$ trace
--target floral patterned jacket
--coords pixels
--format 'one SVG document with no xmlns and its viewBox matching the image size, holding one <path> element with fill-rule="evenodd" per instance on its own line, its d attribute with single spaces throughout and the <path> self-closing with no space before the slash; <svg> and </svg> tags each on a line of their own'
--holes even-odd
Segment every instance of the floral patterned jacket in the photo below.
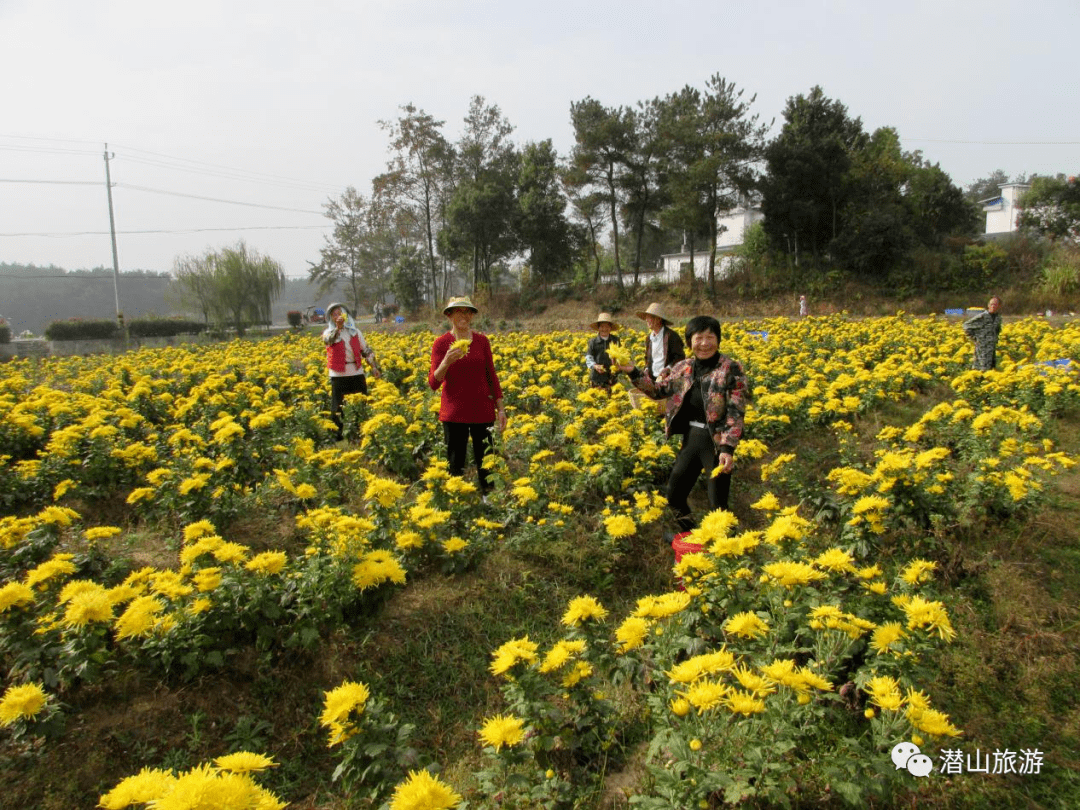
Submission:
<svg viewBox="0 0 1080 810">
<path fill-rule="evenodd" d="M 718 453 L 733 453 L 743 434 L 746 406 L 751 400 L 751 389 L 741 362 L 721 354 L 718 365 L 703 380 L 703 397 L 707 424 Z M 631 374 L 631 381 L 642 392 L 654 399 L 668 398 L 665 420 L 665 431 L 670 437 L 672 424 L 694 382 L 693 358 L 687 358 L 664 370 L 654 383 L 638 369 Z"/>
</svg>

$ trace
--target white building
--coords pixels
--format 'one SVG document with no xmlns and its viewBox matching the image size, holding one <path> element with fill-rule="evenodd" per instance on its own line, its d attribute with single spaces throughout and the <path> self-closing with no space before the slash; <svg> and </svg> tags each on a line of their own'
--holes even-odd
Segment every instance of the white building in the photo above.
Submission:
<svg viewBox="0 0 1080 810">
<path fill-rule="evenodd" d="M 744 242 L 746 231 L 754 224 L 763 220 L 764 216 L 760 209 L 752 206 L 746 207 L 741 206 L 727 212 L 718 219 L 717 251 L 715 273 L 718 280 L 731 273 L 734 257 L 729 255 Z M 662 255 L 656 268 L 641 268 L 640 279 L 643 284 L 652 281 L 668 284 L 677 282 L 689 276 L 691 257 L 688 247 L 684 243 L 683 250 L 678 253 Z M 695 245 L 693 256 L 693 271 L 699 280 L 708 281 L 709 245 L 705 239 L 700 245 Z M 615 276 L 605 276 L 600 279 L 604 283 L 615 283 Z"/>
<path fill-rule="evenodd" d="M 1016 183 L 1000 185 L 1001 195 L 997 197 L 981 201 L 982 206 L 986 215 L 985 234 L 1005 234 L 1014 232 L 1018 230 L 1018 221 L 1020 210 L 1017 203 L 1024 193 L 1030 188 L 1030 184 Z"/>
</svg>

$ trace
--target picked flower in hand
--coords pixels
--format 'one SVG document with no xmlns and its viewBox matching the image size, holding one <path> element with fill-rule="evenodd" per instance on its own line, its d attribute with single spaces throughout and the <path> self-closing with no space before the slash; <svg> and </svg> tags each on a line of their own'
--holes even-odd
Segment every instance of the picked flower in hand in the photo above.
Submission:
<svg viewBox="0 0 1080 810">
<path fill-rule="evenodd" d="M 631 363 L 630 352 L 618 346 L 610 346 L 607 351 L 614 365 L 620 367 L 632 364 Z"/>
<path fill-rule="evenodd" d="M 471 342 L 471 339 L 460 339 L 455 341 L 451 345 L 450 349 L 460 349 L 462 352 L 462 357 L 467 356 Z"/>
</svg>

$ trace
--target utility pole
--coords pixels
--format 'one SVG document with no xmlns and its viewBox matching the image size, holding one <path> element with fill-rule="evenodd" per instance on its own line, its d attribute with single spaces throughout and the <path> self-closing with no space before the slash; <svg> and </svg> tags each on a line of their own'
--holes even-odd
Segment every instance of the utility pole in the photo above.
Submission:
<svg viewBox="0 0 1080 810">
<path fill-rule="evenodd" d="M 117 322 L 123 327 L 123 317 L 120 304 L 119 289 L 119 272 L 115 225 L 111 190 L 112 186 L 110 173 L 109 162 L 115 155 L 110 153 L 106 142 L 104 155 L 109 213 L 112 252 L 114 275 L 114 287 Z"/>
</svg>

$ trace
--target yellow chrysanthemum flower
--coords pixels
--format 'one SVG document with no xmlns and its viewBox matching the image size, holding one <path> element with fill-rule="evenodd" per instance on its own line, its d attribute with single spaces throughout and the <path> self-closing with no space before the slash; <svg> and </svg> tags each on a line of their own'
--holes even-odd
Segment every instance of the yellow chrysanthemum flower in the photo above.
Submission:
<svg viewBox="0 0 1080 810">
<path fill-rule="evenodd" d="M 261 754 L 242 751 L 218 757 L 214 760 L 215 764 L 224 771 L 240 774 L 260 771 L 277 765 L 272 758 Z"/>
<path fill-rule="evenodd" d="M 328 745 L 332 747 L 354 735 L 359 730 L 357 725 L 370 697 L 370 691 L 365 684 L 358 682 L 346 682 L 325 694 L 323 711 L 320 716 L 320 724 L 330 729 L 330 737 Z"/>
<path fill-rule="evenodd" d="M 576 627 L 588 621 L 601 621 L 607 616 L 607 610 L 593 597 L 586 595 L 572 599 L 562 619 L 563 624 L 570 627 Z"/>
<path fill-rule="evenodd" d="M 524 739 L 524 729 L 525 721 L 521 718 L 510 715 L 497 715 L 486 720 L 483 726 L 478 733 L 483 743 L 499 751 L 503 746 L 510 747 L 517 745 Z"/>
<path fill-rule="evenodd" d="M 48 698 L 43 687 L 35 683 L 9 686 L 0 700 L 0 725 L 5 726 L 11 725 L 20 719 L 31 720 L 35 717 L 45 708 Z"/>
<path fill-rule="evenodd" d="M 649 623 L 647 619 L 635 616 L 629 616 L 616 630 L 615 637 L 619 645 L 618 652 L 625 653 L 642 646 L 648 637 Z"/>
<path fill-rule="evenodd" d="M 143 768 L 138 774 L 125 778 L 100 799 L 98 806 L 107 810 L 123 810 L 134 805 L 145 804 L 154 801 L 167 794 L 176 782 L 176 778 L 170 770 Z"/>
<path fill-rule="evenodd" d="M 767 633 L 770 628 L 767 622 L 751 612 L 742 612 L 728 619 L 723 626 L 725 631 L 737 636 L 748 639 L 756 638 Z"/>
<path fill-rule="evenodd" d="M 605 527 L 608 535 L 615 539 L 631 536 L 636 533 L 636 525 L 631 517 L 624 515 L 615 515 L 604 520 Z"/>
<path fill-rule="evenodd" d="M 493 661 L 489 668 L 494 675 L 502 675 L 507 673 L 519 663 L 534 663 L 538 660 L 536 643 L 532 642 L 526 636 L 520 639 L 513 639 L 500 646 L 493 654 Z"/>
<path fill-rule="evenodd" d="M 461 803 L 462 797 L 451 788 L 423 769 L 422 771 L 410 771 L 406 780 L 395 787 L 389 806 L 391 810 L 451 810 Z"/>
</svg>

